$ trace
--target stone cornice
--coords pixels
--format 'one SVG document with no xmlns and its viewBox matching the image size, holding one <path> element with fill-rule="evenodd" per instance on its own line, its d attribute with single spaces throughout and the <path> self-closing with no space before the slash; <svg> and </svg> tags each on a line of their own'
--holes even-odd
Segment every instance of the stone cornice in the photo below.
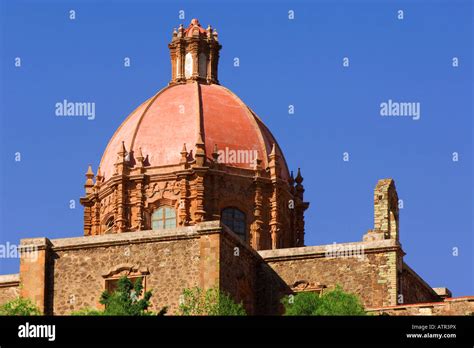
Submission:
<svg viewBox="0 0 474 348">
<path fill-rule="evenodd" d="M 101 184 L 100 190 L 98 193 L 98 198 L 101 199 L 108 196 L 113 192 L 114 186 L 121 182 L 123 176 L 124 176 L 131 181 L 147 179 L 149 182 L 162 181 L 166 180 L 170 181 L 175 180 L 181 176 L 186 175 L 191 176 L 199 172 L 200 173 L 207 171 L 215 175 L 230 175 L 239 178 L 248 178 L 256 176 L 254 170 L 235 168 L 225 165 L 221 168 L 203 167 L 194 167 L 183 170 L 181 165 L 165 165 L 167 166 L 155 167 L 145 167 L 145 172 L 140 174 L 133 173 L 133 169 L 129 175 L 122 174 L 120 175 L 114 175 Z M 81 203 L 92 202 L 97 193 L 95 192 L 81 198 Z M 152 172 L 153 169 L 165 169 L 168 168 L 177 169 L 172 172 L 165 172 L 161 173 L 157 172 Z M 258 177 L 258 180 L 266 183 L 270 182 L 270 178 L 267 175 Z M 287 192 L 287 181 L 283 179 L 279 178 L 279 182 L 283 184 Z"/>
<path fill-rule="evenodd" d="M 341 243 L 315 246 L 279 249 L 271 250 L 265 250 L 257 251 L 266 262 L 273 261 L 280 261 L 300 259 L 321 258 L 325 258 L 328 252 L 335 252 L 334 248 L 340 248 L 356 250 L 360 249 L 365 254 L 370 254 L 388 252 L 403 252 L 399 243 L 394 240 L 387 239 L 387 240 L 364 242 Z"/>
<path fill-rule="evenodd" d="M 474 296 L 463 296 L 465 297 L 449 298 L 442 300 L 444 301 L 432 302 L 428 302 L 408 304 L 391 306 L 377 307 L 369 308 L 365 308 L 366 312 L 374 312 L 388 310 L 405 310 L 411 308 L 433 308 L 439 306 L 443 306 L 448 303 L 459 302 L 474 302 Z"/>
<path fill-rule="evenodd" d="M 38 251 L 45 250 L 51 247 L 52 246 L 51 242 L 48 238 L 42 237 L 38 237 L 40 238 L 33 238 L 23 239 L 20 241 L 19 252 L 25 251 L 26 252 Z"/>
<path fill-rule="evenodd" d="M 19 274 L 8 274 L 6 275 L 0 275 L 0 288 L 10 287 L 14 287 L 19 286 L 20 282 L 20 279 Z"/>
<path fill-rule="evenodd" d="M 203 234 L 208 234 L 221 233 L 222 229 L 219 221 L 209 221 L 193 226 L 180 227 L 175 229 L 165 230 L 152 230 L 132 232 L 128 232 L 100 235 L 68 238 L 64 238 L 48 240 L 47 238 L 41 238 L 25 239 L 21 240 L 21 247 L 35 247 L 39 250 L 43 250 L 50 246 L 53 251 L 60 251 L 90 248 L 105 246 L 111 246 L 135 244 L 167 241 L 198 238 Z"/>
<path fill-rule="evenodd" d="M 197 238 L 198 236 L 195 230 L 191 227 L 177 228 L 168 232 L 151 230 L 147 231 L 116 233 L 112 234 L 89 236 L 79 237 L 73 238 L 55 239 L 51 241 L 53 244 L 52 251 L 59 251 L 98 247 L 103 246 L 112 246 L 147 243 L 176 240 Z"/>
</svg>

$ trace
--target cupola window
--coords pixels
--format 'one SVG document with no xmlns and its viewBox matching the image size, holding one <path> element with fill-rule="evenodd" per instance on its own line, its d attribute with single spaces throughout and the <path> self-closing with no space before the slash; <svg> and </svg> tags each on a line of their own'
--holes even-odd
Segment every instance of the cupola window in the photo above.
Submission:
<svg viewBox="0 0 474 348">
<path fill-rule="evenodd" d="M 245 214 L 237 208 L 230 207 L 222 210 L 221 219 L 222 223 L 224 224 L 240 237 L 242 240 L 246 240 L 246 221 Z"/>
<path fill-rule="evenodd" d="M 152 215 L 152 229 L 154 230 L 165 229 L 169 229 L 176 228 L 176 213 L 174 208 L 164 206 L 166 207 L 161 207 L 155 210 Z"/>
</svg>

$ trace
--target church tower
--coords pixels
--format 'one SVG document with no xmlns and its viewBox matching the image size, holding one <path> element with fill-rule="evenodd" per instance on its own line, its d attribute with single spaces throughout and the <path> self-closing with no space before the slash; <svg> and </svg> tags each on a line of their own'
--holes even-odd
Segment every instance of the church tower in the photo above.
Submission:
<svg viewBox="0 0 474 348">
<path fill-rule="evenodd" d="M 258 116 L 233 93 L 218 83 L 219 42 L 217 32 L 209 26 L 205 30 L 195 18 L 186 29 L 182 26 L 173 31 L 170 45 L 171 78 L 170 84 L 142 104 L 125 119 L 107 145 L 96 173 L 89 167 L 86 174 L 85 196 L 80 200 L 84 207 L 84 235 L 93 235 L 150 230 L 162 230 L 193 225 L 205 221 L 219 220 L 232 231 L 256 250 L 304 246 L 304 211 L 310 206 L 304 199 L 303 178 L 299 169 L 295 178 L 289 171 L 284 156 L 274 137 Z"/>
</svg>

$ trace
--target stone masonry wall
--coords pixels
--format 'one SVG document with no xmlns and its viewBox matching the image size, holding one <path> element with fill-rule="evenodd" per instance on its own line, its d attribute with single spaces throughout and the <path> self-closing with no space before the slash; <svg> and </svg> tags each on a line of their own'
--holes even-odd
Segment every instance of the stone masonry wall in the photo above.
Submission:
<svg viewBox="0 0 474 348">
<path fill-rule="evenodd" d="M 319 283 L 329 288 L 333 287 L 338 284 L 346 291 L 358 294 L 366 307 L 396 305 L 397 283 L 397 253 L 401 250 L 394 240 L 383 240 L 380 241 L 338 244 L 337 246 L 346 248 L 363 249 L 363 257 L 327 257 L 327 251 L 335 247 L 332 245 L 263 251 L 259 252 L 270 268 L 262 268 L 263 273 L 275 272 L 278 277 L 266 274 L 266 278 L 275 280 L 269 283 L 276 287 L 271 291 L 267 289 L 267 293 L 271 292 L 281 298 L 287 290 L 277 281 L 279 276 L 290 289 L 298 282 L 306 282 L 312 284 Z M 274 306 L 278 299 L 274 298 Z"/>
<path fill-rule="evenodd" d="M 0 275 L 0 305 L 15 299 L 19 296 L 20 291 L 19 286 L 19 274 L 13 274 L 9 275 Z"/>
<path fill-rule="evenodd" d="M 227 227 L 223 226 L 227 233 L 221 233 L 220 254 L 220 288 L 232 296 L 237 303 L 242 303 L 245 309 L 249 315 L 255 314 L 256 310 L 257 292 L 257 270 L 259 266 L 263 261 L 258 253 L 242 242 L 237 235 L 233 234 Z"/>
<path fill-rule="evenodd" d="M 183 288 L 197 286 L 199 282 L 199 239 L 189 239 L 185 240 L 113 246 L 72 250 L 58 251 L 54 266 L 54 314 L 65 314 L 86 307 L 99 307 L 99 298 L 105 287 L 105 280 L 104 275 L 111 269 L 125 265 L 129 267 L 145 268 L 150 274 L 144 275 L 146 290 L 153 290 L 151 310 L 158 310 L 165 306 L 169 306 L 169 311 L 174 312 L 177 308 Z"/>
<path fill-rule="evenodd" d="M 439 316 L 448 315 L 474 315 L 474 296 L 469 297 L 449 298 L 439 302 L 414 304 L 408 305 L 403 305 L 381 308 L 374 308 L 368 309 L 368 312 L 377 315 L 409 316 L 416 315 L 441 315 Z"/>
<path fill-rule="evenodd" d="M 409 304 L 425 302 L 431 302 L 440 301 L 441 299 L 432 288 L 415 273 L 409 266 L 404 263 L 400 279 L 401 292 L 403 296 L 403 304 Z"/>
<path fill-rule="evenodd" d="M 50 286 L 52 297 L 53 314 L 66 314 L 87 307 L 100 308 L 99 299 L 105 288 L 105 279 L 124 275 L 144 277 L 146 290 L 153 290 L 151 310 L 156 311 L 167 305 L 169 314 L 175 314 L 178 308 L 180 296 L 184 288 L 201 287 L 209 287 L 218 284 L 218 259 L 219 245 L 215 241 L 218 234 L 212 231 L 203 234 L 195 227 L 186 227 L 174 230 L 157 232 L 153 231 L 132 232 L 112 235 L 92 236 L 51 241 L 53 256 L 49 271 L 53 276 Z"/>
<path fill-rule="evenodd" d="M 292 293 L 290 286 L 281 278 L 271 266 L 264 262 L 261 262 L 257 271 L 257 310 L 256 314 L 261 315 L 280 315 L 284 313 L 284 308 L 280 301 L 281 301 L 282 297 Z"/>
</svg>

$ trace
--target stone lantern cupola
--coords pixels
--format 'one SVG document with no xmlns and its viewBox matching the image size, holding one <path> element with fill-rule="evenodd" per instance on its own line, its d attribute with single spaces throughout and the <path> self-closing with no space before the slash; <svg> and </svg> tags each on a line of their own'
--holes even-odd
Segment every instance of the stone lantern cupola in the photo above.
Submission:
<svg viewBox="0 0 474 348">
<path fill-rule="evenodd" d="M 218 84 L 218 67 L 219 51 L 222 47 L 218 42 L 218 36 L 216 30 L 209 25 L 206 30 L 202 27 L 197 19 L 192 19 L 190 25 L 185 29 L 182 24 L 178 29 L 173 31 L 172 42 L 168 45 L 170 50 L 172 72 L 172 76 L 170 84 L 185 82 L 189 80 L 195 80 L 209 84 L 213 83 Z"/>
</svg>

